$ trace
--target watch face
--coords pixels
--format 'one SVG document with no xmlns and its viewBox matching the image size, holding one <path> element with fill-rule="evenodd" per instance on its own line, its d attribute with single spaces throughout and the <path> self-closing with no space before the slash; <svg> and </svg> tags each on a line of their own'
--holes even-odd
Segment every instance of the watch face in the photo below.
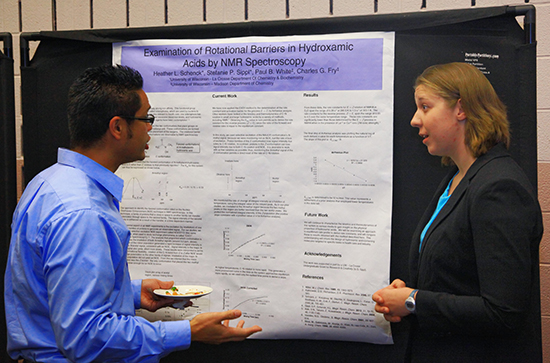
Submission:
<svg viewBox="0 0 550 363">
<path fill-rule="evenodd" d="M 409 297 L 405 302 L 405 307 L 411 312 L 415 310 L 415 303 L 414 299 Z"/>
</svg>

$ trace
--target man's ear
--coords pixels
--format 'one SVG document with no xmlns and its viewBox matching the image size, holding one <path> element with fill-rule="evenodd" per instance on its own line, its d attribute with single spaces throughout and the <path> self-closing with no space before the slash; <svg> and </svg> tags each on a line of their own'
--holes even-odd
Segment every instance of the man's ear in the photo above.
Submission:
<svg viewBox="0 0 550 363">
<path fill-rule="evenodd" d="M 457 102 L 456 108 L 457 114 L 457 118 L 459 121 L 463 121 L 467 118 L 465 113 L 462 107 L 461 100 L 460 98 Z"/>
<path fill-rule="evenodd" d="M 109 123 L 109 127 L 108 131 L 111 135 L 113 137 L 118 140 L 120 140 L 125 134 L 125 128 L 127 127 L 127 123 L 126 120 L 118 116 L 116 116 L 111 119 Z"/>
</svg>

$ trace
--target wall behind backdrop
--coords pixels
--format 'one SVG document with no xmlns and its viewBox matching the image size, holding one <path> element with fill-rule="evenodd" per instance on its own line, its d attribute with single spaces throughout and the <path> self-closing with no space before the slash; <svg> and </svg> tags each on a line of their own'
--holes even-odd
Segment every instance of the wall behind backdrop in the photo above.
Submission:
<svg viewBox="0 0 550 363">
<path fill-rule="evenodd" d="M 1 0 L 0 5 L 0 32 L 11 32 L 14 37 L 14 49 L 18 49 L 18 38 L 20 33 L 47 30 L 99 29 L 133 27 L 225 23 L 256 21 L 298 19 L 412 12 L 454 9 L 477 8 L 490 6 L 534 4 L 537 12 L 537 84 L 538 138 L 538 172 L 539 196 L 546 223 L 550 217 L 550 1 L 539 0 L 520 2 L 512 2 L 504 0 L 276 0 L 139 0 Z M 550 360 L 550 233 L 547 233 L 541 244 L 541 308 L 543 331 L 543 349 L 546 362 Z M 19 54 L 15 51 L 15 95 L 18 100 L 20 83 Z M 22 152 L 20 131 L 17 135 L 17 164 L 20 171 L 25 161 Z M 16 101 L 17 131 L 22 125 L 20 102 Z M 22 178 L 18 177 L 19 194 L 22 188 Z"/>
</svg>

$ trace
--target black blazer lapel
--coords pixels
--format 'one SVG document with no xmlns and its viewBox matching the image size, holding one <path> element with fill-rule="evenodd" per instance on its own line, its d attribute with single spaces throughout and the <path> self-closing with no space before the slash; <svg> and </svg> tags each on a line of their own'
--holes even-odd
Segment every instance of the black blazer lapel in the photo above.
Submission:
<svg viewBox="0 0 550 363">
<path fill-rule="evenodd" d="M 503 145 L 499 144 L 494 147 L 487 153 L 478 158 L 471 166 L 447 202 L 441 210 L 426 233 L 422 246 L 422 251 L 429 242 L 429 238 L 434 229 L 445 220 L 445 219 L 460 201 L 469 187 L 471 181 L 482 167 L 490 161 L 496 158 L 503 157 L 508 155 Z M 422 230 L 431 217 L 441 195 L 445 190 L 449 182 L 457 169 L 455 166 L 454 170 L 449 173 L 445 179 L 446 182 L 441 184 L 434 196 L 435 204 L 430 209 L 432 212 L 424 222 L 423 220 Z M 420 250 L 420 255 L 423 253 Z"/>
<path fill-rule="evenodd" d="M 449 199 L 440 211 L 426 233 L 422 245 L 422 249 L 420 252 L 420 256 L 422 253 L 422 251 L 429 243 L 429 238 L 435 228 L 445 220 L 445 219 L 452 211 L 462 198 L 468 187 L 470 179 L 464 177 L 454 191 Z M 439 192 L 436 196 L 438 201 L 440 197 L 445 190 L 447 186 L 451 179 L 449 179 L 447 183 L 442 190 L 437 191 Z M 453 176 L 456 174 L 452 174 Z"/>
<path fill-rule="evenodd" d="M 447 174 L 438 187 L 435 192 L 422 217 L 419 222 L 415 231 L 413 234 L 409 255 L 409 270 L 410 286 L 416 286 L 418 278 L 418 269 L 420 262 L 420 256 L 419 251 L 421 234 L 424 228 L 432 216 L 438 202 L 440 196 L 446 188 L 452 176 L 456 174 L 458 168 L 453 167 L 451 171 Z M 426 235 L 423 241 L 426 241 Z"/>
<path fill-rule="evenodd" d="M 423 251 L 426 245 L 429 244 L 429 238 L 436 227 L 442 223 L 445 219 L 453 210 L 464 196 L 472 180 L 478 172 L 486 163 L 495 158 L 509 156 L 503 144 L 498 144 L 487 153 L 478 158 L 470 168 L 465 177 L 455 190 L 453 194 L 434 221 L 426 233 L 422 247 Z M 454 166 L 442 181 L 419 222 L 412 238 L 409 256 L 409 276 L 410 280 L 408 285 L 413 286 L 417 286 L 420 263 L 421 250 L 419 254 L 420 238 L 422 231 L 432 216 L 441 195 L 445 190 L 450 180 L 456 173 L 458 169 Z"/>
</svg>

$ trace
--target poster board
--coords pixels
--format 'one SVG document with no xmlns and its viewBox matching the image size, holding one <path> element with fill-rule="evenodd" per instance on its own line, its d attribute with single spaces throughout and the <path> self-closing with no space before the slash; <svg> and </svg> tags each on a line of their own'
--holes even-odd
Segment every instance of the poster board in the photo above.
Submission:
<svg viewBox="0 0 550 363">
<path fill-rule="evenodd" d="M 420 215 L 410 211 L 423 210 L 446 169 L 441 167 L 439 159 L 428 155 L 409 124 L 414 108 L 412 85 L 415 77 L 429 65 L 454 61 L 466 61 L 474 63 L 483 70 L 508 108 L 512 134 L 511 152 L 536 187 L 536 71 L 536 47 L 531 36 L 516 22 L 516 16 L 523 13 L 524 8 L 500 7 L 490 8 L 373 16 L 196 26 L 62 32 L 46 32 L 24 35 L 29 40 L 41 40 L 34 58 L 22 67 L 23 107 L 26 169 L 25 176 L 27 181 L 39 171 L 55 162 L 56 148 L 68 144 L 65 112 L 67 90 L 73 79 L 87 67 L 111 62 L 111 43 L 137 39 L 202 39 L 222 37 L 316 34 L 370 31 L 395 31 L 394 137 L 392 229 L 390 278 L 407 278 L 407 259 L 410 239 Z M 163 360 L 168 362 L 192 359 L 233 362 L 271 362 L 338 361 L 361 362 L 366 360 L 402 361 L 407 337 L 407 325 L 393 325 L 394 344 L 388 346 L 349 342 L 304 340 L 248 340 L 239 345 L 229 344 L 216 347 L 196 344 L 188 351 L 174 353 Z"/>
<path fill-rule="evenodd" d="M 175 281 L 175 285 L 192 284 L 213 287 L 212 293 L 194 301 L 194 305 L 182 311 L 167 309 L 144 315 L 151 320 L 191 318 L 200 312 L 226 310 L 238 307 L 249 324 L 259 325 L 264 330 L 250 339 L 302 339 L 337 340 L 393 344 L 388 321 L 374 311 L 373 293 L 389 284 L 392 191 L 394 32 L 356 32 L 327 35 L 190 40 L 145 40 L 113 44 L 113 64 L 127 65 L 141 72 L 155 122 L 144 160 L 120 166 L 116 173 L 126 181 L 120 211 L 132 234 L 127 255 L 131 278 L 161 278 Z"/>
</svg>

